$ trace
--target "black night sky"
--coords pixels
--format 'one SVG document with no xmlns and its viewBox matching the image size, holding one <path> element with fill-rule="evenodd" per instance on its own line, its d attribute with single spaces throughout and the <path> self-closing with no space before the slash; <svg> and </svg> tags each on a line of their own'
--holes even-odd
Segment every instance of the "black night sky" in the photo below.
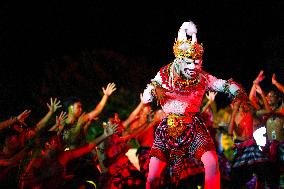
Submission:
<svg viewBox="0 0 284 189">
<path fill-rule="evenodd" d="M 55 73 L 63 67 L 72 70 L 66 59 L 78 62 L 82 67 L 86 67 L 79 55 L 100 51 L 106 54 L 101 61 L 96 60 L 96 55 L 92 55 L 93 64 L 102 64 L 91 66 L 96 70 L 101 70 L 94 73 L 89 73 L 85 69 L 82 80 L 87 84 L 80 87 L 76 95 L 89 94 L 82 97 L 87 99 L 100 96 L 91 92 L 100 91 L 102 86 L 112 81 L 116 82 L 118 88 L 123 87 L 130 90 L 137 96 L 144 88 L 146 84 L 156 73 L 160 67 L 170 62 L 173 58 L 172 45 L 177 35 L 178 29 L 184 21 L 193 20 L 198 28 L 198 40 L 203 43 L 205 48 L 204 65 L 205 70 L 220 78 L 227 79 L 232 78 L 242 84 L 248 92 L 252 82 L 260 70 L 264 70 L 266 77 L 264 84 L 268 90 L 271 86 L 271 79 L 272 73 L 276 73 L 279 82 L 284 83 L 284 34 L 283 30 L 284 18 L 284 1 L 239 1 L 235 0 L 211 1 L 189 1 L 170 3 L 163 2 L 158 4 L 142 1 L 128 3 L 91 0 L 73 2 L 52 0 L 31 2 L 23 1 L 15 2 L 1 2 L 0 13 L 0 81 L 1 93 L 0 100 L 1 112 L 0 117 L 16 114 L 26 108 L 35 109 L 42 101 L 47 102 L 50 96 L 66 97 L 75 93 L 76 89 L 71 83 L 57 85 L 61 80 Z M 115 65 L 112 56 L 114 56 L 121 66 Z M 131 74 L 128 69 L 134 69 L 136 74 Z M 54 89 L 44 90 L 45 85 Z M 93 77 L 88 80 L 90 74 Z"/>
</svg>

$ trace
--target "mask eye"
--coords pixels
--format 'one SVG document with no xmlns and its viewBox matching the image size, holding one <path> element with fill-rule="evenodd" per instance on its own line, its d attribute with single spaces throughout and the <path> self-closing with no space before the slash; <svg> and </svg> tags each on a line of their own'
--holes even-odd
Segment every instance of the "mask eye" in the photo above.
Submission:
<svg viewBox="0 0 284 189">
<path fill-rule="evenodd" d="M 194 64 L 194 62 L 192 61 L 185 61 L 185 63 L 189 65 L 190 64 Z"/>
<path fill-rule="evenodd" d="M 195 60 L 193 61 L 195 65 L 199 65 L 200 63 L 200 61 L 199 60 Z"/>
</svg>

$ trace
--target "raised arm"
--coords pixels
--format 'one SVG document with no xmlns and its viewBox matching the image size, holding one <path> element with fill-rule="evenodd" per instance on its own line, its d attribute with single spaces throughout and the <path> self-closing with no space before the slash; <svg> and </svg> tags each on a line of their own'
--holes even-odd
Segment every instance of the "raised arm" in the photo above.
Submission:
<svg viewBox="0 0 284 189">
<path fill-rule="evenodd" d="M 26 125 L 25 120 L 30 114 L 31 112 L 31 110 L 25 110 L 17 116 L 15 117 L 13 117 L 9 119 L 2 122 L 0 122 L 0 131 L 18 122 L 23 125 Z"/>
<path fill-rule="evenodd" d="M 140 135 L 148 131 L 148 129 L 156 125 L 161 121 L 164 116 L 165 118 L 165 114 L 162 109 L 161 109 L 154 111 L 154 116 L 150 123 L 148 122 L 146 122 L 138 127 L 130 131 L 132 132 L 122 137 L 121 138 L 122 141 L 127 141 Z"/>
<path fill-rule="evenodd" d="M 284 93 L 284 85 L 283 85 L 276 80 L 276 76 L 275 73 L 273 73 L 272 78 L 272 84 L 276 86 L 278 90 L 282 93 Z"/>
<path fill-rule="evenodd" d="M 55 113 L 57 109 L 61 107 L 60 102 L 60 100 L 57 100 L 57 98 L 54 99 L 54 101 L 51 97 L 50 100 L 50 104 L 47 103 L 48 108 L 49 110 L 47 114 L 36 124 L 35 131 L 37 132 L 44 128 L 49 120 L 50 120 L 51 116 Z"/>
<path fill-rule="evenodd" d="M 144 106 L 144 104 L 142 100 L 142 93 L 140 93 L 140 103 L 138 105 L 132 112 L 126 120 L 122 122 L 122 124 L 124 127 L 125 128 L 129 125 L 135 120 L 137 116 Z"/>
<path fill-rule="evenodd" d="M 57 131 L 57 134 L 60 134 L 63 129 L 65 121 L 66 121 L 67 117 L 67 116 L 66 112 L 61 111 L 60 115 L 58 116 L 56 116 L 56 121 L 55 125 L 51 128 L 50 127 L 49 131 Z"/>
<path fill-rule="evenodd" d="M 259 84 L 265 77 L 263 73 L 264 73 L 263 70 L 261 70 L 256 78 L 253 82 L 253 84 L 250 91 L 249 96 L 250 103 L 251 103 L 253 107 L 257 110 L 261 108 L 260 107 L 258 103 L 258 100 L 256 94 L 256 85 L 260 85 Z"/>
<path fill-rule="evenodd" d="M 90 152 L 99 144 L 107 138 L 117 132 L 117 125 L 106 125 L 108 126 L 104 127 L 104 131 L 103 134 L 96 138 L 91 142 L 86 145 L 83 146 L 72 150 L 64 151 L 59 157 L 59 162 L 64 166 L 70 161 L 78 158 Z"/>
<path fill-rule="evenodd" d="M 104 95 L 101 100 L 97 105 L 94 110 L 93 110 L 87 114 L 88 119 L 91 120 L 96 118 L 102 111 L 106 104 L 108 98 L 116 89 L 115 83 L 109 83 L 106 88 L 102 88 Z"/>
<path fill-rule="evenodd" d="M 7 159 L 0 159 L 0 166 L 16 166 L 19 162 L 20 161 L 23 159 L 30 150 L 30 148 L 28 147 L 24 147 L 23 149 L 15 154 L 11 157 Z"/>
<path fill-rule="evenodd" d="M 259 84 L 255 84 L 256 91 L 261 97 L 263 101 L 265 108 L 266 111 L 268 112 L 272 111 L 272 110 L 268 102 L 267 101 L 265 92 L 263 91 Z"/>
<path fill-rule="evenodd" d="M 155 77 L 156 78 L 152 79 L 150 83 L 148 84 L 147 85 L 143 92 L 141 99 L 144 104 L 146 104 L 152 102 L 156 97 L 159 102 L 161 102 L 163 99 L 162 80 L 162 78 L 160 74 L 160 72 L 158 72 Z"/>
<path fill-rule="evenodd" d="M 212 91 L 209 92 L 206 94 L 207 102 L 203 107 L 201 113 L 205 112 L 212 103 L 214 102 L 216 94 L 218 93 L 216 92 L 210 92 Z"/>
<path fill-rule="evenodd" d="M 165 114 L 163 110 L 161 109 L 159 109 L 154 112 L 154 116 L 153 120 L 149 123 L 148 124 L 146 123 L 141 127 L 140 127 L 135 131 L 134 136 L 137 137 L 144 134 L 144 133 L 148 132 L 148 131 L 150 128 L 155 126 L 159 124 L 166 115 Z M 132 137 L 133 139 L 133 136 Z"/>
<path fill-rule="evenodd" d="M 229 95 L 229 97 L 231 97 L 233 101 L 241 101 L 241 103 L 246 103 L 248 102 L 248 98 L 246 93 L 243 87 L 232 79 L 227 80 L 219 79 L 211 75 L 207 75 L 206 78 L 209 83 L 208 82 L 208 87 L 209 91 L 211 90 L 225 93 Z"/>
</svg>

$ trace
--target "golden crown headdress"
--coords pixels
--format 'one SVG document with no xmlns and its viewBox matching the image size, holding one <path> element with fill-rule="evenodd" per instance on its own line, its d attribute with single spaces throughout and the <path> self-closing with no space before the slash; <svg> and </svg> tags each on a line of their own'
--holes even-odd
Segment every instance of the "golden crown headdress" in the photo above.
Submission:
<svg viewBox="0 0 284 189">
<path fill-rule="evenodd" d="M 192 21 L 188 21 L 190 22 L 184 22 L 180 28 L 178 34 L 178 36 L 173 46 L 173 51 L 176 58 L 184 58 L 201 59 L 203 55 L 204 51 L 202 44 L 198 44 L 197 41 L 196 32 L 197 34 L 197 29 L 195 25 Z M 187 39 L 187 35 L 191 36 L 191 38 Z"/>
</svg>

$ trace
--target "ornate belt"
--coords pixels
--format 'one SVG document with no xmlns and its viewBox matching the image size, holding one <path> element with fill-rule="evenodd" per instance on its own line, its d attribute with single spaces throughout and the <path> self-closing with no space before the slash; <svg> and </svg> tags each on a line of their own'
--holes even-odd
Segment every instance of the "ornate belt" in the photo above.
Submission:
<svg viewBox="0 0 284 189">
<path fill-rule="evenodd" d="M 192 118 L 184 115 L 171 114 L 167 116 L 167 124 L 168 126 L 167 131 L 168 135 L 175 138 L 180 136 L 186 129 L 187 127 L 186 125 L 192 122 Z"/>
</svg>

